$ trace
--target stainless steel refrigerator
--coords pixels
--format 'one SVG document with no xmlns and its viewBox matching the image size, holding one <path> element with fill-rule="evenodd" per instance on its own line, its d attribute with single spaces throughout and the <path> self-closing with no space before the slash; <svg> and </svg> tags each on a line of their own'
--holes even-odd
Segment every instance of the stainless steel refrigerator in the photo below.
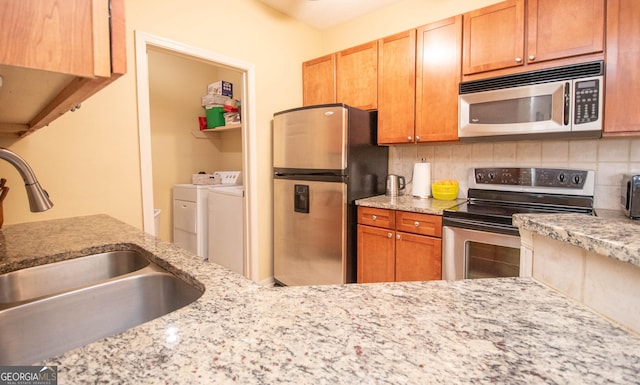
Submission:
<svg viewBox="0 0 640 385">
<path fill-rule="evenodd" d="M 274 214 L 274 278 L 280 285 L 317 285 L 350 283 L 356 281 L 357 244 L 356 239 L 357 209 L 354 203 L 356 199 L 384 193 L 386 176 L 388 168 L 388 147 L 377 146 L 377 112 L 365 111 L 341 104 L 328 104 L 292 109 L 276 113 L 273 118 Z"/>
</svg>

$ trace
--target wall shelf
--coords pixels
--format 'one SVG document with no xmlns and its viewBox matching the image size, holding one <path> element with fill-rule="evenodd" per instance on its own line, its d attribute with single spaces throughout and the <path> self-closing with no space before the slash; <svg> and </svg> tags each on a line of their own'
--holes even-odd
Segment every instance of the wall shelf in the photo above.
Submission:
<svg viewBox="0 0 640 385">
<path fill-rule="evenodd" d="M 232 123 L 234 124 L 229 124 L 224 126 L 220 126 L 215 128 L 202 130 L 197 129 L 197 128 L 191 131 L 194 137 L 199 138 L 206 138 L 208 137 L 207 133 L 222 132 L 229 131 L 241 128 L 242 127 L 242 123 Z"/>
</svg>

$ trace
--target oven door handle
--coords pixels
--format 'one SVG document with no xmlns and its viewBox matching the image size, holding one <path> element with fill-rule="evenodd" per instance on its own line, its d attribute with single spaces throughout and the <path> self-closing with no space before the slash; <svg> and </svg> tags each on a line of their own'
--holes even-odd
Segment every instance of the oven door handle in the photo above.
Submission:
<svg viewBox="0 0 640 385">
<path fill-rule="evenodd" d="M 515 226 L 497 223 L 491 223 L 483 221 L 479 221 L 470 219 L 456 218 L 447 217 L 443 219 L 443 226 L 455 227 L 489 232 L 519 236 L 519 231 Z"/>
</svg>

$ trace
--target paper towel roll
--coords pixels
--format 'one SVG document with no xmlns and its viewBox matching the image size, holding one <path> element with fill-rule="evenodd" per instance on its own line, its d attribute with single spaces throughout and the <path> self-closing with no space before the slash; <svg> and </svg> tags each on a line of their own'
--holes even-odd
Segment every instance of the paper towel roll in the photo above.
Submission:
<svg viewBox="0 0 640 385">
<path fill-rule="evenodd" d="M 415 163 L 413 171 L 412 194 L 414 196 L 422 198 L 427 198 L 431 196 L 431 167 L 430 163 Z"/>
</svg>

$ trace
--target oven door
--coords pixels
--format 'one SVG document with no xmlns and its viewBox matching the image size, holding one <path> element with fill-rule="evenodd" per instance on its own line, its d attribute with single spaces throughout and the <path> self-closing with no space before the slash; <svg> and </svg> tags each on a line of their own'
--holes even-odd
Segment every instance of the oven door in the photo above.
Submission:
<svg viewBox="0 0 640 385">
<path fill-rule="evenodd" d="M 444 225 L 442 238 L 443 244 L 443 254 L 442 275 L 444 280 L 453 280 L 483 278 L 531 276 L 531 262 L 524 260 L 525 256 L 521 251 L 521 242 L 519 236 L 491 232 Z"/>
</svg>

